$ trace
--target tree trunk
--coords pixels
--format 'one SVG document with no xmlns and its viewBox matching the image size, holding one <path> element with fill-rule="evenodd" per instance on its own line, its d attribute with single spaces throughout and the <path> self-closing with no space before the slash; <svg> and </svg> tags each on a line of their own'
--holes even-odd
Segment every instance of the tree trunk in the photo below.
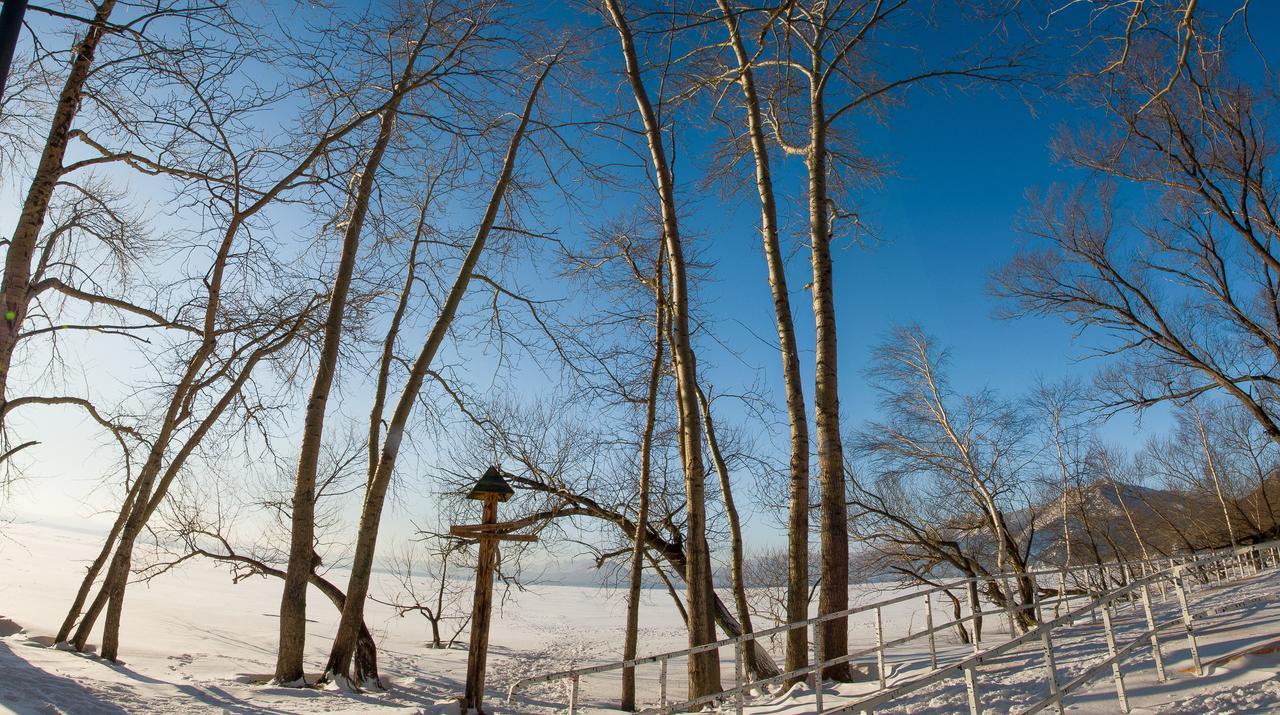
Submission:
<svg viewBox="0 0 1280 715">
<path fill-rule="evenodd" d="M 687 508 L 687 603 L 690 620 L 689 643 L 692 647 L 715 641 L 715 629 L 712 605 L 714 593 L 711 581 L 709 550 L 706 539 L 705 472 L 702 460 L 702 439 L 696 399 L 696 367 L 690 339 L 688 286 L 682 245 L 677 218 L 674 181 L 664 147 L 661 127 L 643 81 L 632 34 L 617 0 L 603 0 L 619 36 L 627 78 L 641 117 L 652 164 L 657 180 L 663 237 L 671 281 L 672 325 L 675 339 L 671 347 L 676 361 L 676 375 Z M 689 697 L 697 698 L 720 691 L 719 651 L 710 650 L 688 658 Z"/>
<path fill-rule="evenodd" d="M 1230 516 L 1212 449 L 1209 443 L 1207 431 L 1204 424 L 1201 412 L 1193 406 L 1192 411 L 1201 445 L 1206 461 L 1206 471 L 1212 481 L 1217 499 L 1221 508 L 1231 547 L 1236 549 L 1237 543 L 1237 537 Z"/>
<path fill-rule="evenodd" d="M 968 629 L 964 626 L 962 605 L 960 599 L 953 594 L 950 590 L 944 590 L 945 595 L 952 601 L 953 619 L 960 643 L 967 645 L 971 643 L 970 636 Z"/>
<path fill-rule="evenodd" d="M 363 227 L 378 171 L 394 131 L 399 104 L 404 95 L 398 91 L 381 116 L 379 131 L 372 150 L 362 169 L 344 235 L 338 268 L 333 280 L 319 359 L 311 393 L 306 408 L 292 503 L 290 548 L 279 614 L 279 643 L 274 681 L 282 685 L 305 685 L 303 662 L 306 632 L 306 594 L 309 574 L 314 570 L 315 494 L 318 467 L 328 400 L 335 374 L 342 341 L 342 329 L 350 286 L 360 246 Z M 401 81 L 407 80 L 414 64 L 410 60 Z"/>
<path fill-rule="evenodd" d="M 376 644 L 366 624 L 362 619 L 358 631 L 355 659 L 365 671 L 372 673 L 374 678 L 378 677 L 377 664 L 377 649 Z M 333 604 L 340 612 L 344 608 L 346 599 L 345 595 L 336 585 L 314 572 L 309 575 L 309 582 L 321 591 Z M 285 573 L 279 573 L 280 577 L 284 577 Z"/>
<path fill-rule="evenodd" d="M 55 107 L 43 150 L 6 252 L 3 280 L 0 284 L 0 314 L 4 319 L 0 331 L 0 421 L 5 413 L 2 408 L 8 397 L 7 384 L 15 350 L 31 299 L 31 264 L 55 188 L 61 176 L 70 133 L 80 107 L 85 84 L 90 74 L 98 47 L 106 31 L 106 25 L 116 5 L 116 0 L 103 0 L 96 8 L 92 21 L 84 37 L 76 46 L 67 76 Z"/>
<path fill-rule="evenodd" d="M 358 624 L 363 620 L 363 608 L 368 590 L 383 506 L 408 421 L 430 366 L 452 323 L 492 229 L 511 180 L 520 146 L 525 135 L 536 100 L 548 74 L 559 59 L 558 54 L 548 62 L 532 87 L 519 123 L 509 143 L 500 174 L 496 180 L 484 215 L 439 315 L 411 369 L 388 426 L 374 477 L 369 483 L 363 505 L 345 606 L 333 643 L 323 678 L 351 688 L 378 683 L 369 680 L 370 674 L 357 669 L 352 679 L 351 664 Z"/>
<path fill-rule="evenodd" d="M 975 615 L 972 621 L 972 631 L 973 643 L 980 646 L 981 642 L 983 622 L 983 615 Z M 976 612 L 981 612 L 977 583 L 976 581 L 971 580 L 966 583 L 966 588 L 970 600 L 970 604 L 978 604 L 975 608 Z"/>
<path fill-rule="evenodd" d="M 623 659 L 630 660 L 636 657 L 638 645 L 638 626 L 645 547 L 645 533 L 648 521 L 652 441 L 655 427 L 658 394 L 664 357 L 665 301 L 662 276 L 662 251 L 660 251 L 654 278 L 655 308 L 655 330 L 653 356 L 647 389 L 645 422 L 640 447 L 639 500 L 636 519 L 629 578 L 628 602 L 624 640 Z M 623 674 L 620 709 L 631 712 L 636 709 L 634 668 L 625 668 Z"/>
<path fill-rule="evenodd" d="M 432 648 L 436 649 L 440 649 L 444 648 L 443 640 L 440 631 L 439 618 L 431 618 L 429 620 L 432 631 Z"/>
<path fill-rule="evenodd" d="M 140 481 L 136 480 L 129 489 L 120 511 L 96 558 L 89 567 L 64 620 L 55 638 L 55 643 L 63 643 L 68 639 L 96 579 L 112 553 L 112 546 L 115 545 L 137 495 Z"/>
<path fill-rule="evenodd" d="M 819 589 L 818 614 L 827 614 L 848 610 L 848 530 L 842 441 L 840 433 L 836 323 L 834 304 L 828 183 L 828 156 L 826 146 L 826 117 L 821 89 L 814 88 L 810 98 L 810 146 L 808 155 L 810 232 L 816 352 L 815 381 L 815 422 L 820 495 L 819 524 L 822 580 Z M 847 617 L 826 621 L 821 628 L 824 658 L 845 656 L 848 650 Z M 836 681 L 851 681 L 851 670 L 847 662 L 823 668 L 824 677 Z"/>
<path fill-rule="evenodd" d="M 730 562 L 730 583 L 738 620 L 743 633 L 754 633 L 747 601 L 743 571 L 744 549 L 739 516 L 733 496 L 728 466 L 721 450 L 715 431 L 709 402 L 699 386 L 698 398 L 705 427 L 706 439 L 718 478 L 729 528 L 731 545 Z M 765 677 L 755 657 L 756 650 L 752 648 L 745 655 L 747 672 L 757 679 Z"/>
<path fill-rule="evenodd" d="M 764 125 L 750 60 L 738 28 L 738 19 L 726 0 L 717 0 L 738 65 L 738 83 L 742 92 L 746 111 L 747 127 L 756 168 L 756 182 L 761 208 L 761 231 L 773 303 L 783 374 L 785 400 L 790 430 L 788 549 L 788 572 L 785 609 L 787 622 L 798 622 L 808 618 L 809 588 L 809 445 L 808 420 L 801 381 L 800 364 L 787 283 L 784 258 L 780 245 L 776 205 Z M 801 670 L 808 665 L 807 629 L 790 629 L 786 636 L 785 671 Z"/>
</svg>

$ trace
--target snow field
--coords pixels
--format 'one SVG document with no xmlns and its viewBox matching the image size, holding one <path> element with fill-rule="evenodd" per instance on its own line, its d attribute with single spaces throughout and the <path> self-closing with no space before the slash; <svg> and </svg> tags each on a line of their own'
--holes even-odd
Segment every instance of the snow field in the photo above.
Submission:
<svg viewBox="0 0 1280 715">
<path fill-rule="evenodd" d="M 455 713 L 465 672 L 466 650 L 430 650 L 427 621 L 411 614 L 400 618 L 388 607 L 370 603 L 366 613 L 380 648 L 380 668 L 391 687 L 386 693 L 357 694 L 278 688 L 265 684 L 273 668 L 280 581 L 256 577 L 234 585 L 225 570 L 210 562 L 190 562 L 150 583 L 133 584 L 126 600 L 120 665 L 48 647 L 86 564 L 99 546 L 96 536 L 40 525 L 6 525 L 0 553 L 0 713 L 381 713 Z M 620 659 L 624 603 L 621 593 L 610 589 L 539 585 L 498 599 L 493 624 L 487 686 L 489 711 L 533 714 L 563 712 L 568 683 L 544 683 L 522 691 L 510 707 L 503 702 L 508 684 L 528 675 Z M 1171 681 L 1157 684 L 1149 647 L 1139 646 L 1123 664 L 1129 700 L 1134 713 L 1280 713 L 1279 656 L 1272 652 L 1233 658 L 1200 677 L 1192 675 L 1185 640 L 1176 628 L 1163 632 L 1162 648 Z M 1272 572 L 1227 587 L 1196 592 L 1193 600 L 1202 607 L 1212 599 L 1216 612 L 1198 622 L 1200 652 L 1205 663 L 1267 641 L 1280 632 L 1280 574 Z M 987 713 L 1012 713 L 1047 695 L 1040 644 L 1031 643 L 979 672 L 982 700 Z M 642 655 L 687 647 L 683 623 L 664 590 L 644 592 L 640 642 Z M 1059 678 L 1064 683 L 1107 652 L 1101 627 L 1085 621 L 1054 636 Z M 955 677 L 912 694 L 876 713 L 957 713 L 967 711 L 963 681 Z M 313 590 L 309 603 L 308 663 L 322 664 L 338 615 L 326 600 Z M 620 672 L 582 678 L 579 713 L 615 713 Z M 891 684 L 916 676 L 928 668 L 927 638 L 888 651 L 886 672 Z M 1110 713 L 1119 711 L 1109 672 L 1067 699 L 1072 713 Z M 752 715 L 797 715 L 814 711 L 812 690 L 804 685 L 747 708 Z M 924 629 L 923 601 L 913 600 L 883 609 L 886 640 Z M 851 647 L 875 644 L 872 612 L 850 618 Z M 824 686 L 825 707 L 876 688 L 873 683 Z M 1122 612 L 1116 622 L 1122 645 L 1145 628 L 1140 609 Z M 951 633 L 938 636 L 939 661 L 957 660 L 972 652 Z M 657 702 L 657 665 L 637 669 L 642 702 Z M 683 697 L 684 661 L 672 660 L 668 667 L 670 698 Z M 866 586 L 850 594 L 855 606 L 902 593 Z M 1007 636 L 1004 618 L 989 617 L 985 632 L 992 643 Z M 725 684 L 733 682 L 733 652 L 720 651 Z M 374 584 L 374 595 L 392 587 L 388 578 Z M 935 603 L 935 618 L 941 623 L 944 607 Z"/>
</svg>

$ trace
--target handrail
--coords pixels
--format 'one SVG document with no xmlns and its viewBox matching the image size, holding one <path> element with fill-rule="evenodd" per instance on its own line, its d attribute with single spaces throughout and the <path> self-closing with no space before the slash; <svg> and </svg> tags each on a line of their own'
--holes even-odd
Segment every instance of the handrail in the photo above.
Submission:
<svg viewBox="0 0 1280 715">
<path fill-rule="evenodd" d="M 1277 541 L 1248 548 L 1235 550 L 1230 554 L 1221 554 L 1178 565 L 1171 569 L 1152 573 L 1099 597 L 1079 608 L 1049 621 L 1041 623 L 1015 638 L 972 655 L 953 664 L 936 669 L 925 675 L 846 703 L 833 710 L 819 710 L 825 714 L 839 714 L 868 712 L 875 707 L 939 681 L 958 676 L 998 656 L 1014 651 L 1019 646 L 1059 627 L 1077 622 L 1081 616 L 1105 607 L 1145 587 L 1171 577 L 1181 590 L 1182 575 L 1190 568 L 1219 563 L 1244 553 L 1256 554 L 1259 548 L 1275 549 Z M 1064 685 L 1058 685 L 1050 695 L 1029 707 L 1022 715 L 1038 712 L 1051 705 L 1060 705 L 1065 696 L 1096 677 L 1101 670 L 1109 666 L 1117 666 L 1123 657 L 1160 631 L 1184 621 L 1190 635 L 1190 624 L 1195 615 L 1202 615 L 1210 609 L 1191 614 L 1184 606 L 1182 616 L 1168 620 L 1144 631 L 1127 644 L 1091 666 L 1087 670 Z M 1129 712 L 1125 704 L 1121 711 Z M 1118 692 L 1124 692 L 1121 684 Z"/>
<path fill-rule="evenodd" d="M 936 665 L 932 636 L 959 624 L 985 616 L 1009 616 L 1012 636 L 1015 613 L 1033 610 L 1041 624 L 998 646 L 978 652 L 957 664 L 935 669 L 922 678 L 910 681 L 920 687 L 955 674 L 951 672 L 979 656 L 993 657 L 1038 636 L 1042 627 L 1053 628 L 1063 623 L 1079 621 L 1082 615 L 1092 614 L 1102 604 L 1109 604 L 1126 596 L 1132 599 L 1136 589 L 1156 583 L 1176 569 L 1179 577 L 1189 569 L 1199 569 L 1266 548 L 1275 549 L 1279 542 L 1216 550 L 1206 555 L 1185 554 L 1161 558 L 1002 573 L 956 579 L 924 589 L 833 613 L 784 624 L 684 649 L 620 661 L 529 676 L 516 681 L 508 688 L 507 703 L 511 702 L 517 690 L 534 683 L 567 679 L 575 683 L 582 676 L 654 663 L 662 665 L 662 708 L 641 711 L 645 713 L 670 713 L 676 709 L 725 700 L 725 696 L 735 695 L 739 713 L 748 688 L 755 689 L 874 653 L 882 663 L 884 649 L 926 636 L 930 637 L 931 657 Z M 1003 583 L 1007 594 L 1010 580 L 1036 580 L 1040 576 L 1055 576 L 1059 578 L 1058 596 L 1047 601 L 1040 601 L 1038 584 L 1034 589 L 1034 603 L 1013 603 L 1012 593 L 1006 596 L 1007 607 L 983 612 L 974 602 L 968 615 L 937 625 L 931 623 L 924 630 L 888 641 L 879 636 L 877 645 L 828 659 L 815 652 L 814 662 L 804 668 L 782 673 L 746 684 L 738 681 L 733 688 L 695 699 L 669 704 L 665 702 L 665 674 L 667 661 L 731 646 L 737 647 L 740 661 L 742 648 L 751 641 L 800 628 L 804 628 L 922 598 L 928 603 L 932 594 L 988 583 Z M 1068 604 L 1068 612 L 1046 623 L 1040 619 L 1044 607 L 1058 608 Z M 1065 587 L 1068 574 L 1076 585 L 1080 585 L 1080 572 L 1087 576 L 1084 588 L 1072 594 Z M 1103 594 L 1081 607 L 1069 609 L 1072 597 L 1095 595 Z M 1096 592 L 1091 586 L 1095 574 L 1106 590 Z M 1123 585 L 1106 589 L 1115 575 Z M 569 705 L 571 714 L 577 705 L 572 698 Z M 1069 690 L 1061 690 L 1056 694 L 1059 699 Z M 832 712 L 854 712 L 843 708 Z M 1133 575 L 1140 567 L 1143 576 Z M 881 671 L 882 692 L 884 688 L 884 675 Z M 1157 568 L 1148 574 L 1148 565 Z"/>
</svg>

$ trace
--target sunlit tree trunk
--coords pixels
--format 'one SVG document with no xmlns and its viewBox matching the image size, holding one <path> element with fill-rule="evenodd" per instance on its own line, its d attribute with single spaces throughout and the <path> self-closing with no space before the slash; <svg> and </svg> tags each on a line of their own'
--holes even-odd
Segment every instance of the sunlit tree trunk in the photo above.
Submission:
<svg viewBox="0 0 1280 715">
<path fill-rule="evenodd" d="M 697 386 L 695 359 L 690 339 L 688 282 L 677 216 L 674 181 L 664 146 L 663 132 L 644 82 L 631 30 L 617 0 L 603 0 L 606 10 L 619 35 L 627 78 L 641 118 L 657 185 L 663 237 L 671 283 L 671 320 L 674 338 L 671 348 L 675 361 L 681 449 L 683 461 L 687 504 L 687 609 L 689 613 L 689 643 L 691 647 L 715 641 L 715 627 L 712 604 L 714 594 L 711 580 L 709 551 L 706 538 L 705 471 L 702 459 L 702 438 L 696 394 Z M 718 650 L 709 650 L 688 658 L 689 696 L 695 698 L 719 692 L 720 686 Z"/>
<path fill-rule="evenodd" d="M 747 129 L 756 169 L 756 183 L 761 209 L 761 230 L 782 364 L 785 401 L 790 431 L 788 531 L 788 570 L 785 610 L 787 622 L 807 620 L 809 597 L 809 437 L 807 412 L 802 385 L 799 356 L 789 297 L 784 258 L 780 244 L 774 189 L 763 118 L 750 61 L 738 27 L 738 19 L 726 0 L 717 0 L 738 65 L 738 84 L 742 92 L 746 113 Z M 787 631 L 785 671 L 802 670 L 808 663 L 807 630 L 798 628 Z"/>
<path fill-rule="evenodd" d="M 3 279 L 0 287 L 0 366 L 0 407 L 7 400 L 9 376 L 15 350 L 32 298 L 31 284 L 32 266 L 36 246 L 45 223 L 55 188 L 63 172 L 63 164 L 73 125 L 80 108 L 86 83 L 93 67 L 96 53 L 106 31 L 106 25 L 116 6 L 116 0 L 104 0 L 95 7 L 93 19 L 83 37 L 74 49 L 68 74 L 59 95 L 42 152 L 12 235 L 7 242 Z M 0 420 L 5 412 L 0 409 Z"/>
<path fill-rule="evenodd" d="M 734 498 L 728 465 L 717 438 L 709 402 L 700 387 L 698 397 L 705 428 L 707 444 L 717 473 L 730 536 L 730 585 L 735 607 L 742 634 L 754 633 L 746 591 L 744 572 L 744 548 L 740 518 Z M 743 653 L 747 672 L 759 680 L 779 674 L 773 662 L 761 662 L 757 657 L 758 649 L 749 648 Z"/>
<path fill-rule="evenodd" d="M 813 278 L 812 288 L 815 323 L 815 423 L 819 485 L 819 527 L 822 581 L 819 588 L 818 614 L 836 613 L 848 609 L 849 547 L 843 450 L 840 428 L 838 384 L 837 343 L 832 266 L 826 111 L 821 91 L 815 88 L 810 92 L 810 147 L 806 159 L 809 175 L 809 221 Z M 822 624 L 823 653 L 826 658 L 835 658 L 848 653 L 847 618 L 834 618 Z M 826 678 L 844 682 L 851 679 L 851 670 L 846 662 L 823 669 Z M 812 69 L 815 76 L 823 73 L 820 66 Z"/>
<path fill-rule="evenodd" d="M 329 394 L 332 387 L 342 344 L 343 321 L 347 313 L 347 300 L 370 201 L 376 185 L 376 177 L 394 132 L 399 105 L 405 94 L 397 92 L 381 115 L 378 135 L 367 159 L 361 168 L 346 223 L 338 267 L 332 281 L 320 353 L 312 388 L 306 407 L 291 509 L 291 540 L 279 614 L 279 639 L 274 681 L 287 685 L 305 685 L 303 664 L 306 630 L 306 595 L 309 578 L 314 569 L 316 481 Z M 403 85 L 409 78 L 415 55 L 411 55 L 400 80 Z"/>
</svg>

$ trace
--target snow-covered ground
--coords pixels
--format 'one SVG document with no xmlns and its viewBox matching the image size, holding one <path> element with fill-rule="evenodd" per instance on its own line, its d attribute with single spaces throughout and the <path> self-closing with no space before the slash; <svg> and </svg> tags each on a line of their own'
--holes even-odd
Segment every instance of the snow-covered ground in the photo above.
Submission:
<svg viewBox="0 0 1280 715">
<path fill-rule="evenodd" d="M 255 578 L 234 585 L 225 571 L 210 563 L 190 562 L 150 583 L 132 585 L 126 603 L 120 665 L 47 647 L 83 570 L 99 544 L 93 536 L 47 526 L 6 524 L 0 544 L 0 713 L 147 713 L 456 712 L 467 658 L 464 650 L 430 650 L 426 620 L 412 615 L 400 619 L 388 608 L 371 604 L 367 616 L 379 642 L 381 671 L 392 687 L 386 693 L 353 695 L 326 691 L 282 689 L 264 684 L 273 666 L 280 581 Z M 618 659 L 622 641 L 623 600 L 617 592 L 590 587 L 538 586 L 508 595 L 493 619 L 487 690 L 491 712 L 546 713 L 564 709 L 566 683 L 547 683 L 524 690 L 510 707 L 502 702 L 509 683 L 525 675 Z M 1139 648 L 1124 662 L 1130 703 L 1138 713 L 1280 713 L 1280 656 L 1268 652 L 1231 659 L 1200 677 L 1192 676 L 1185 641 L 1170 631 L 1163 642 L 1171 682 L 1156 683 L 1149 648 Z M 1196 596 L 1220 609 L 1200 623 L 1201 655 L 1207 661 L 1280 636 L 1280 575 L 1273 574 Z M 1046 694 L 1040 648 L 1034 643 L 981 671 L 982 701 L 990 713 L 1006 713 L 1028 705 Z M 678 614 L 664 590 L 645 593 L 641 640 L 642 653 L 681 649 L 686 637 Z M 1065 681 L 1106 652 L 1100 626 L 1082 624 L 1056 641 L 1060 677 Z M 910 695 L 901 703 L 875 712 L 952 713 L 965 711 L 965 690 L 957 678 Z M 338 614 L 314 591 L 310 602 L 309 663 L 322 664 Z M 1073 713 L 1110 713 L 1118 710 L 1110 677 L 1102 677 L 1068 700 Z M 604 713 L 617 696 L 617 672 L 582 679 L 582 712 Z M 891 651 L 887 671 L 892 682 L 909 678 L 928 662 L 923 639 Z M 747 709 L 758 715 L 794 715 L 813 711 L 812 694 L 802 686 L 772 702 Z M 884 611 L 887 638 L 923 629 L 923 614 L 910 602 Z M 656 701 L 656 665 L 638 670 L 642 701 Z M 870 615 L 850 621 L 854 645 L 873 642 Z M 827 707 L 870 686 L 828 686 L 824 692 Z M 938 641 L 942 658 L 959 657 L 969 651 L 949 636 Z M 682 661 L 671 662 L 671 696 L 682 695 Z M 867 587 L 854 592 L 855 602 L 868 602 L 890 595 Z M 724 651 L 726 683 L 732 676 L 732 652 Z M 1140 629 L 1135 616 L 1120 624 L 1127 633 Z"/>
</svg>

